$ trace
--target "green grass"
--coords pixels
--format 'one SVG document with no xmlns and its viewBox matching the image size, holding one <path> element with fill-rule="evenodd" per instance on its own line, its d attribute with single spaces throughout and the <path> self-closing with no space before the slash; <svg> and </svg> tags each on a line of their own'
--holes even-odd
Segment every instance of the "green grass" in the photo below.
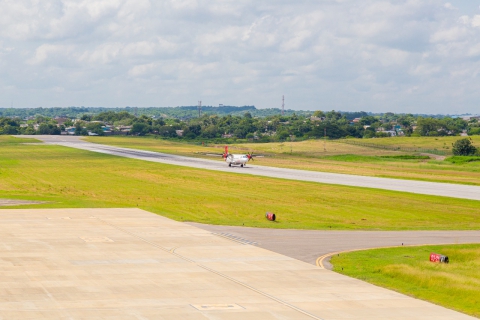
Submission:
<svg viewBox="0 0 480 320">
<path fill-rule="evenodd" d="M 235 144 L 229 146 L 232 153 L 245 153 L 253 150 L 255 154 L 267 154 L 265 158 L 256 158 L 254 164 L 287 168 L 370 176 L 463 184 L 480 185 L 480 162 L 453 163 L 434 159 L 430 159 L 417 153 L 409 153 L 370 148 L 332 141 L 326 141 L 326 151 L 324 151 L 324 140 L 309 140 L 300 142 Z M 178 141 L 155 139 L 151 137 L 87 137 L 87 141 L 119 146 L 188 156 L 222 160 L 221 157 L 207 157 L 207 153 L 222 154 L 224 145 L 208 144 L 204 146 L 184 143 Z M 433 142 L 433 147 L 452 141 L 457 137 L 436 138 L 430 137 L 422 138 L 402 138 L 364 139 L 372 143 L 387 140 L 392 143 L 397 142 L 409 147 L 417 144 L 423 147 Z"/>
<path fill-rule="evenodd" d="M 480 318 L 480 244 L 474 245 L 443 245 L 378 249 L 346 253 L 332 257 L 331 262 L 334 267 L 334 271 L 365 281 L 403 293 L 413 297 L 432 302 Z M 439 253 L 448 256 L 450 260 L 450 264 L 442 264 L 429 262 L 429 256 L 431 252 Z"/>
<path fill-rule="evenodd" d="M 19 138 L 11 136 L 2 136 L 0 140 L 0 146 L 11 145 L 17 145 L 27 143 L 42 143 L 38 140 L 29 138 Z"/>
<path fill-rule="evenodd" d="M 376 139 L 362 139 L 358 141 L 365 143 L 369 143 L 379 145 L 390 146 L 404 148 L 413 148 L 430 149 L 435 150 L 435 149 L 451 153 L 452 144 L 456 141 L 465 138 L 458 136 L 448 136 L 444 137 L 399 137 Z M 468 138 L 470 138 L 475 145 L 480 146 L 480 136 L 472 136 Z"/>
<path fill-rule="evenodd" d="M 463 164 L 473 162 L 480 162 L 480 156 L 453 156 L 445 159 L 445 161 L 455 164 Z"/>
<path fill-rule="evenodd" d="M 216 172 L 130 159 L 58 146 L 44 145 L 26 145 L 12 142 L 11 138 L 0 137 L 0 198 L 50 201 L 46 204 L 22 206 L 22 208 L 101 207 L 137 207 L 180 221 L 192 221 L 215 224 L 278 228 L 309 229 L 342 229 L 389 230 L 480 229 L 480 201 L 474 201 L 370 189 L 322 184 Z M 264 214 L 268 211 L 276 213 L 278 221 L 273 223 L 265 219 Z"/>
<path fill-rule="evenodd" d="M 396 155 L 392 156 L 379 156 L 382 158 L 392 159 L 407 160 L 423 160 L 430 159 L 430 157 L 428 156 L 409 155 L 408 155 Z"/>
<path fill-rule="evenodd" d="M 431 158 L 428 156 L 405 155 L 369 156 L 364 155 L 346 154 L 336 155 L 320 157 L 320 159 L 347 162 L 383 162 L 387 161 L 391 162 L 394 161 L 398 162 L 402 162 L 406 160 L 415 160 L 419 161 L 428 160 Z"/>
</svg>

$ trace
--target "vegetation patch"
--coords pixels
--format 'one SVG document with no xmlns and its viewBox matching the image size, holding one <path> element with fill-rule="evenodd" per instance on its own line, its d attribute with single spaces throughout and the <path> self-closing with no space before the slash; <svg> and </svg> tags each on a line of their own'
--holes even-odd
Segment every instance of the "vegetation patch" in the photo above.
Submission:
<svg viewBox="0 0 480 320">
<path fill-rule="evenodd" d="M 427 160 L 431 158 L 429 156 L 411 155 L 394 155 L 392 156 L 380 156 L 381 158 L 392 159 L 411 160 Z"/>
<path fill-rule="evenodd" d="M 41 141 L 35 139 L 27 138 L 19 138 L 11 136 L 2 136 L 0 140 L 0 146 L 16 145 L 20 144 L 29 143 L 41 143 Z"/>
<path fill-rule="evenodd" d="M 328 160 L 340 161 L 345 162 L 365 162 L 380 161 L 384 160 L 380 157 L 373 156 L 369 156 L 350 154 L 344 154 L 342 155 L 337 155 L 327 156 L 321 157 L 321 159 Z"/>
<path fill-rule="evenodd" d="M 472 162 L 476 162 L 480 161 L 480 156 L 453 156 L 445 159 L 445 161 L 456 164 L 462 164 Z"/>
<path fill-rule="evenodd" d="M 346 253 L 332 257 L 331 262 L 334 267 L 334 271 L 417 298 L 438 304 L 480 318 L 480 272 L 480 244 L 472 244 L 470 245 L 444 245 L 394 248 L 369 250 Z M 439 253 L 449 257 L 450 264 L 433 263 L 429 261 L 429 253 Z"/>
<path fill-rule="evenodd" d="M 429 160 L 430 158 L 429 156 L 407 155 L 396 155 L 374 156 L 366 156 L 351 154 L 345 154 L 343 155 L 337 155 L 321 157 L 322 159 L 339 161 L 350 162 L 367 162 L 378 161 L 413 160 Z"/>
</svg>

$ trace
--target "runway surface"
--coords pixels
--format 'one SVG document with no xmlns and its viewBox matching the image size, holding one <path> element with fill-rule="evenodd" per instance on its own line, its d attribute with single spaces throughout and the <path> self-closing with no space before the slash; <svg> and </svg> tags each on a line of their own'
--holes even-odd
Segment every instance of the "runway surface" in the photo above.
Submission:
<svg viewBox="0 0 480 320">
<path fill-rule="evenodd" d="M 436 244 L 480 243 L 480 231 L 335 231 L 313 230 L 293 230 L 256 228 L 210 225 L 189 222 L 188 224 L 243 243 L 250 244 L 288 256 L 314 265 L 318 257 L 330 253 L 349 250 L 373 248 L 390 246 Z M 330 269 L 332 265 L 326 260 L 325 267 Z"/>
<path fill-rule="evenodd" d="M 113 209 L 3 209 L 0 216 L 0 291 L 0 319 L 265 319 L 378 320 L 428 319 L 443 320 L 475 319 L 463 314 L 335 273 L 277 253 L 222 237 L 205 230 L 137 209 Z"/>
<path fill-rule="evenodd" d="M 46 143 L 118 156 L 148 161 L 217 171 L 261 176 L 313 182 L 380 189 L 430 195 L 476 200 L 480 200 L 480 186 L 476 186 L 395 179 L 360 176 L 312 171 L 290 169 L 251 165 L 244 167 L 228 167 L 224 162 L 173 155 L 155 152 L 116 147 L 92 143 L 81 140 L 81 137 L 71 136 L 36 136 L 18 136 L 21 137 L 29 137 L 41 140 Z"/>
</svg>

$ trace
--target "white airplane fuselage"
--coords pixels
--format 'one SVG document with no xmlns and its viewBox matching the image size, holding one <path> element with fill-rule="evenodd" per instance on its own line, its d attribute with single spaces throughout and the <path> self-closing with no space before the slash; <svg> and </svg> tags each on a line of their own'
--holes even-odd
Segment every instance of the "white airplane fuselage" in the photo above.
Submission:
<svg viewBox="0 0 480 320">
<path fill-rule="evenodd" d="M 236 165 L 245 166 L 249 159 L 247 155 L 243 155 L 229 154 L 225 159 L 225 161 L 230 165 L 228 166 Z"/>
</svg>

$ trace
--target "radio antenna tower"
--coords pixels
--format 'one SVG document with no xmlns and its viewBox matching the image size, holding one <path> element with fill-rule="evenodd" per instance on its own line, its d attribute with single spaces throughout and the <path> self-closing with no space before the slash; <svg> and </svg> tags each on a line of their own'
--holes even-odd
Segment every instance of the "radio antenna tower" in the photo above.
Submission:
<svg viewBox="0 0 480 320">
<path fill-rule="evenodd" d="M 201 110 L 202 112 L 201 107 L 202 101 L 198 101 L 198 109 L 199 117 L 201 117 Z"/>
<path fill-rule="evenodd" d="M 284 95 L 282 95 L 282 109 L 281 114 L 283 117 L 284 113 Z"/>
</svg>

